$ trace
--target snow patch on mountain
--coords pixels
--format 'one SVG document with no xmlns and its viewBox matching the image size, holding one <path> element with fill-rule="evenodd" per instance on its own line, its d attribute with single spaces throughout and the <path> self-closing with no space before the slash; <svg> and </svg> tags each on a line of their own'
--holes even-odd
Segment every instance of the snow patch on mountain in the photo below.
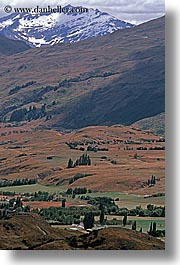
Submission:
<svg viewBox="0 0 180 265">
<path fill-rule="evenodd" d="M 32 47 L 36 47 L 47 46 L 52 45 L 56 43 L 68 43 L 75 42 L 86 39 L 104 35 L 112 33 L 115 31 L 120 29 L 132 27 L 134 25 L 120 20 L 112 16 L 107 13 L 99 11 L 98 9 L 94 9 L 90 8 L 87 13 L 48 13 L 34 14 L 28 13 L 12 14 L 6 17 L 0 19 L 0 34 L 12 39 L 16 39 L 24 41 Z"/>
</svg>

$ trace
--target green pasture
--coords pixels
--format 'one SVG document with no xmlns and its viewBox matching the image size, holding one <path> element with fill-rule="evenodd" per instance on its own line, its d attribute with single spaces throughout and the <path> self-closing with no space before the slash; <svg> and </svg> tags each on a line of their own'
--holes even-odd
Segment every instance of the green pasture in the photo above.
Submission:
<svg viewBox="0 0 180 265">
<path fill-rule="evenodd" d="M 17 193 L 32 193 L 36 192 L 41 191 L 52 193 L 58 192 L 62 191 L 62 188 L 61 187 L 53 186 L 47 186 L 39 184 L 36 184 L 32 185 L 24 185 L 18 186 L 2 187 L 0 188 L 0 192 L 3 191 L 9 191 Z"/>
</svg>

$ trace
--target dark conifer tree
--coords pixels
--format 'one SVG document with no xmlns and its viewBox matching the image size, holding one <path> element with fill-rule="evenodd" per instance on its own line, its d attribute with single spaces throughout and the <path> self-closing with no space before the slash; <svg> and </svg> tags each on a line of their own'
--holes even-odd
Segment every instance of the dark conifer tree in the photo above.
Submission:
<svg viewBox="0 0 180 265">
<path fill-rule="evenodd" d="M 65 206 L 66 202 L 66 199 L 63 199 L 62 202 L 62 207 L 65 208 L 66 204 Z"/>
<path fill-rule="evenodd" d="M 70 168 L 73 168 L 73 162 L 71 158 L 70 158 L 68 162 L 68 166 L 66 167 Z"/>
<path fill-rule="evenodd" d="M 152 229 L 154 233 L 156 230 L 156 222 L 153 222 L 153 228 Z"/>
<path fill-rule="evenodd" d="M 152 233 L 153 228 L 152 221 L 150 227 L 149 232 Z"/>
<path fill-rule="evenodd" d="M 123 218 L 123 222 L 122 220 L 123 226 L 126 226 L 127 222 L 127 214 L 125 214 Z"/>
<path fill-rule="evenodd" d="M 100 217 L 100 224 L 102 225 L 104 221 L 105 214 L 104 213 L 104 206 L 101 210 Z"/>
<path fill-rule="evenodd" d="M 84 221 L 83 219 L 84 228 L 85 230 L 90 229 L 94 226 L 94 214 L 92 212 L 88 212 L 90 213 L 85 214 Z"/>
<path fill-rule="evenodd" d="M 136 222 L 135 220 L 132 224 L 132 230 L 136 231 Z"/>
</svg>

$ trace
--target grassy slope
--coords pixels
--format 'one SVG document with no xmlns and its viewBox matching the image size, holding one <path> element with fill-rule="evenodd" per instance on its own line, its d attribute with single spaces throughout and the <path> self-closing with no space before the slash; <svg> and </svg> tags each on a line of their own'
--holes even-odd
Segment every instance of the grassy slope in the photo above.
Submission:
<svg viewBox="0 0 180 265">
<path fill-rule="evenodd" d="M 12 130 L 20 130 L 17 128 L 2 128 L 1 131 L 7 131 L 7 135 L 2 137 L 2 141 L 6 142 L 11 139 L 14 143 L 0 145 L 0 157 L 7 159 L 0 162 L 0 175 L 1 179 L 30 178 L 43 175 L 43 178 L 38 177 L 38 181 L 42 184 L 49 185 L 58 185 L 60 189 L 66 189 L 69 187 L 86 187 L 96 191 L 109 191 L 126 192 L 134 194 L 150 194 L 160 192 L 164 192 L 165 182 L 165 174 L 164 170 L 165 166 L 164 154 L 164 150 L 152 150 L 136 151 L 137 146 L 149 147 L 160 146 L 164 146 L 164 143 L 152 143 L 160 137 L 147 132 L 136 130 L 131 127 L 118 126 L 114 127 L 100 126 L 102 127 L 88 127 L 75 132 L 61 134 L 56 131 L 31 131 L 20 133 L 13 133 Z M 70 169 L 67 169 L 67 160 L 71 157 L 74 161 L 82 155 L 84 151 L 70 149 L 65 143 L 77 141 L 84 142 L 93 140 L 97 142 L 111 140 L 110 144 L 102 144 L 97 147 L 106 147 L 109 151 L 88 152 L 92 160 L 92 166 L 82 166 Z M 140 141 L 140 144 L 130 144 L 129 146 L 135 150 L 123 150 L 128 145 L 125 143 L 114 144 L 113 139 Z M 79 179 L 69 186 L 69 179 L 78 173 L 93 174 L 85 178 Z M 152 174 L 161 179 L 152 187 L 143 186 L 151 176 Z M 23 146 L 23 148 L 11 149 L 11 145 Z M 138 153 L 139 157 L 138 159 L 133 158 L 135 153 Z M 117 162 L 115 165 L 110 162 L 113 160 Z M 48 156 L 52 156 L 51 160 L 46 159 Z M 24 153 L 27 156 L 18 156 Z M 102 159 L 105 155 L 106 159 Z"/>
<path fill-rule="evenodd" d="M 155 133 L 164 135 L 165 133 L 165 113 L 161 113 L 157 115 L 152 117 L 147 118 L 140 120 L 133 124 L 133 126 L 137 126 L 136 125 L 140 128 L 144 130 L 153 130 Z"/>
<path fill-rule="evenodd" d="M 40 184 L 37 184 L 33 185 L 28 185 L 16 186 L 6 187 L 2 187 L 1 186 L 0 191 L 9 191 L 19 193 L 34 193 L 40 191 L 42 191 L 52 193 L 58 192 L 62 190 L 62 188 L 61 187 L 53 186 L 45 186 Z"/>
</svg>

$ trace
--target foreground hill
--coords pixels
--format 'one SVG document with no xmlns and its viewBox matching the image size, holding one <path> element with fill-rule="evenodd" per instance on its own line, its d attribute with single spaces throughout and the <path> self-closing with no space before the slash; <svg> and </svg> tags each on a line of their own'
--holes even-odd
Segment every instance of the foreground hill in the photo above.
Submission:
<svg viewBox="0 0 180 265">
<path fill-rule="evenodd" d="M 125 229 L 117 229 L 111 228 L 93 232 L 89 234 L 82 234 L 79 232 L 72 232 L 65 230 L 61 229 L 53 228 L 47 223 L 39 216 L 34 214 L 29 214 L 25 215 L 17 215 L 7 220 L 0 220 L 0 249 L 21 250 L 35 250 L 42 249 L 46 250 L 50 249 L 59 250 L 84 250 L 82 249 L 91 250 L 159 250 L 163 250 L 165 246 L 164 242 L 142 233 L 129 230 Z"/>
<path fill-rule="evenodd" d="M 11 57 L 6 60 L 2 60 L 0 68 L 1 76 L 1 82 L 0 95 L 1 99 L 0 106 L 1 110 L 0 119 L 15 121 L 37 119 L 44 116 L 43 126 L 47 128 L 80 128 L 92 125 L 131 124 L 136 121 L 163 112 L 165 108 L 164 70 L 164 38 L 165 18 L 163 17 L 158 19 L 148 22 L 133 28 L 120 30 L 108 35 L 78 42 L 70 44 L 60 44 L 47 48 L 31 49 L 31 50 Z M 36 111 L 32 108 L 36 105 Z"/>
</svg>

